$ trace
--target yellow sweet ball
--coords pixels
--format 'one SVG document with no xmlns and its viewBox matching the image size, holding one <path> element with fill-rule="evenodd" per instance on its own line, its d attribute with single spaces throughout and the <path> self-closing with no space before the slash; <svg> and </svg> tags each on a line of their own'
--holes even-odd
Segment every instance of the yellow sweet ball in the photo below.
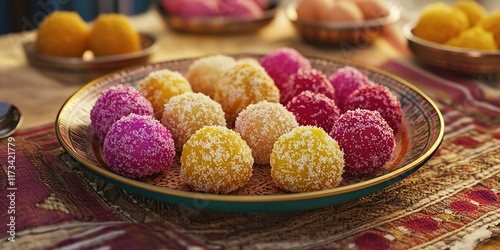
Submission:
<svg viewBox="0 0 500 250">
<path fill-rule="evenodd" d="M 493 33 L 493 35 L 496 41 L 497 47 L 500 48 L 500 11 L 496 11 L 481 21 L 481 24 L 484 29 Z"/>
<path fill-rule="evenodd" d="M 137 30 L 133 26 L 127 16 L 120 14 L 112 13 L 110 14 L 100 14 L 96 19 L 91 29 L 89 37 L 89 48 L 96 57 L 116 55 L 135 52 L 141 50 L 140 36 Z"/>
<path fill-rule="evenodd" d="M 477 23 L 483 19 L 488 15 L 487 12 L 484 7 L 475 1 L 469 0 L 462 0 L 457 2 L 452 6 L 462 11 L 467 17 L 469 21 L 469 25 L 472 26 L 476 25 Z"/>
<path fill-rule="evenodd" d="M 36 34 L 35 47 L 36 51 L 41 54 L 53 56 L 70 57 L 81 57 L 87 49 L 88 38 L 89 34 L 89 29 L 86 23 L 76 12 L 68 11 L 55 11 L 46 17 L 39 26 Z"/>
<path fill-rule="evenodd" d="M 270 158 L 271 172 L 272 179 L 279 188 L 291 192 L 304 192 L 328 189 L 336 187 L 340 184 L 344 170 L 344 161 L 343 154 L 337 142 L 333 139 L 321 128 L 309 126 L 300 126 L 281 136 L 280 136 L 274 145 Z"/>
<path fill-rule="evenodd" d="M 278 103 L 280 98 L 280 93 L 274 82 L 274 81 L 260 65 L 248 60 L 243 60 L 238 62 L 223 73 L 219 79 L 217 87 L 214 94 L 214 100 L 220 103 L 226 114 L 226 120 L 229 127 L 232 127 L 238 114 L 249 105 L 265 100 L 271 102 Z"/>
<path fill-rule="evenodd" d="M 413 31 L 414 35 L 423 39 L 442 44 L 449 40 L 450 38 L 458 36 L 458 35 L 469 27 L 469 22 L 466 15 L 458 9 L 441 2 L 430 4 L 425 8 L 421 14 Z"/>
<path fill-rule="evenodd" d="M 176 71 L 173 71 L 166 69 L 151 72 L 147 77 L 141 80 L 138 84 L 137 88 L 152 104 L 156 119 L 160 120 L 162 117 L 165 104 L 174 96 L 182 94 L 188 92 L 192 92 L 191 86 L 186 78 L 180 73 Z"/>
<path fill-rule="evenodd" d="M 238 189 L 247 184 L 252 174 L 254 159 L 253 161 L 251 150 L 239 134 L 225 127 L 219 126 L 206 126 L 197 131 L 184 145 L 181 156 L 181 176 L 190 186 L 193 190 L 211 193 L 229 193 Z"/>
<path fill-rule="evenodd" d="M 452 38 L 444 44 L 449 46 L 456 47 L 481 50 L 485 50 L 494 51 L 498 48 L 492 32 L 486 31 L 482 27 L 478 26 L 469 29 L 463 32 L 457 37 Z"/>
</svg>

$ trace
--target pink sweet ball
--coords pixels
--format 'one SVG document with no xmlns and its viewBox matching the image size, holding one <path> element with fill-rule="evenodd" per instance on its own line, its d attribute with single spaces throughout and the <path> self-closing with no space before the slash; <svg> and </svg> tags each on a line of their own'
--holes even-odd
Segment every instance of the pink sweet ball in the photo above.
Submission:
<svg viewBox="0 0 500 250">
<path fill-rule="evenodd" d="M 304 91 L 309 90 L 313 92 L 319 93 L 323 94 L 329 98 L 334 99 L 335 97 L 335 89 L 329 81 L 327 77 L 320 71 L 315 69 L 310 68 L 308 69 L 299 69 L 296 73 L 291 75 L 286 83 L 282 86 L 283 90 L 280 94 L 280 102 L 285 105 L 294 97 Z"/>
<path fill-rule="evenodd" d="M 345 111 L 335 123 L 329 134 L 334 139 L 338 142 L 340 147 L 344 153 L 345 167 L 344 169 L 346 173 L 355 174 L 365 174 L 374 172 L 380 169 L 391 160 L 395 147 L 395 140 L 392 129 L 377 111 L 373 111 L 362 109 Z"/>
<path fill-rule="evenodd" d="M 333 125 L 340 115 L 339 110 L 334 101 L 334 100 L 320 93 L 315 93 L 311 91 L 303 91 L 292 99 L 287 105 L 286 108 L 295 115 L 296 118 L 299 125 L 308 125 L 322 128 L 325 132 L 329 133 Z"/>
<path fill-rule="evenodd" d="M 377 84 L 371 84 L 359 88 L 352 93 L 348 98 L 345 105 L 346 109 L 353 110 L 358 108 L 378 111 L 383 118 L 384 118 L 396 134 L 401 124 L 403 115 L 401 105 L 396 96 L 385 86 Z"/>
<path fill-rule="evenodd" d="M 274 80 L 275 84 L 282 94 L 283 90 L 283 86 L 288 80 L 290 76 L 295 73 L 300 69 L 307 69 L 311 67 L 309 60 L 303 56 L 297 51 L 295 49 L 284 47 L 273 51 L 265 55 L 260 61 L 261 64 L 267 72 L 272 79 Z"/>
<path fill-rule="evenodd" d="M 129 178 L 139 178 L 160 172 L 169 167 L 172 163 L 175 155 L 174 142 L 169 131 L 157 120 L 150 116 L 132 114 L 123 117 L 112 125 L 104 141 L 103 148 L 103 154 L 105 163 L 107 164 L 111 171 Z"/>
<path fill-rule="evenodd" d="M 269 0 L 251 0 L 254 2 L 263 10 L 267 8 L 269 4 Z"/>
<path fill-rule="evenodd" d="M 219 0 L 183 0 L 183 3 L 180 5 L 178 14 L 183 17 L 187 18 L 202 17 L 213 17 L 219 14 Z"/>
<path fill-rule="evenodd" d="M 339 69 L 329 76 L 329 80 L 335 89 L 335 101 L 341 112 L 342 113 L 346 111 L 345 104 L 346 100 L 353 91 L 362 86 L 366 85 L 371 84 L 367 76 L 355 68 L 353 67 L 347 66 Z"/>
<path fill-rule="evenodd" d="M 118 86 L 113 86 L 101 93 L 90 112 L 91 126 L 94 132 L 101 141 L 104 141 L 107 133 L 112 124 L 122 117 L 133 113 L 141 115 L 145 115 L 154 116 L 153 108 L 151 103 L 136 89 L 130 86 L 116 85 Z"/>
<path fill-rule="evenodd" d="M 219 12 L 222 16 L 233 17 L 242 17 L 257 18 L 263 16 L 263 10 L 258 6 L 256 2 L 245 0 L 225 0 L 220 3 L 219 8 Z"/>
</svg>

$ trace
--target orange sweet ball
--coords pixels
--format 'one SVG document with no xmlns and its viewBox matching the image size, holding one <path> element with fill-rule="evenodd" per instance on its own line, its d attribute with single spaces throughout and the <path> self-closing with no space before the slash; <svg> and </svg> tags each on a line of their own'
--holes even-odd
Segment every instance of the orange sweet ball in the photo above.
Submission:
<svg viewBox="0 0 500 250">
<path fill-rule="evenodd" d="M 453 7 L 458 9 L 462 11 L 468 18 L 470 26 L 474 26 L 475 25 L 482 20 L 488 15 L 487 12 L 484 7 L 475 1 L 467 0 L 461 0 L 452 5 L 454 6 Z"/>
<path fill-rule="evenodd" d="M 219 126 L 206 126 L 196 132 L 190 138 L 184 145 L 181 157 L 181 177 L 190 185 L 193 190 L 211 193 L 230 193 L 245 185 L 249 180 L 252 175 L 253 165 L 253 160 L 251 150 L 239 134 L 225 127 Z"/>
<path fill-rule="evenodd" d="M 430 4 L 423 10 L 413 31 L 416 36 L 430 41 L 442 44 L 449 40 L 450 38 L 458 36 L 458 35 L 469 27 L 469 21 L 466 15 L 462 11 L 457 8 L 454 8 L 442 2 L 439 2 Z"/>
<path fill-rule="evenodd" d="M 283 135 L 278 139 L 274 145 L 270 158 L 271 172 L 272 178 L 278 187 L 290 192 L 305 192 L 328 189 L 336 187 L 340 184 L 344 170 L 344 161 L 343 154 L 336 140 L 332 139 L 323 129 L 317 127 L 307 126 L 300 126 Z"/>
<path fill-rule="evenodd" d="M 289 111 L 280 103 L 273 103 L 265 101 L 261 101 L 261 102 L 247 106 L 237 117 L 234 130 L 239 133 L 251 148 L 255 163 L 262 164 L 268 164 L 270 155 L 274 144 L 280 136 L 290 131 L 298 125 L 294 114 Z"/>
<path fill-rule="evenodd" d="M 141 50 L 140 36 L 137 30 L 133 26 L 126 15 L 112 13 L 114 14 L 100 14 L 95 21 L 92 27 L 89 38 L 89 49 L 93 52 L 95 57 L 116 55 L 135 52 Z"/>
<path fill-rule="evenodd" d="M 492 32 L 494 37 L 497 44 L 497 47 L 500 48 L 500 10 L 494 12 L 487 17 L 481 21 L 482 25 L 483 28 L 488 31 Z"/>
<path fill-rule="evenodd" d="M 272 102 L 278 103 L 280 96 L 279 91 L 273 80 L 262 67 L 254 62 L 246 60 L 238 61 L 238 62 L 222 74 L 218 82 L 218 85 L 215 91 L 214 100 L 220 103 L 226 114 L 226 120 L 229 126 L 232 127 L 236 118 L 241 110 L 245 109 L 248 105 L 265 100 Z"/>
<path fill-rule="evenodd" d="M 186 78 L 180 73 L 176 71 L 171 71 L 167 69 L 152 71 L 147 77 L 140 81 L 137 87 L 140 92 L 151 102 L 156 117 L 159 121 L 162 117 L 165 104 L 174 96 L 182 94 L 186 92 L 192 92 L 191 86 Z"/>
<path fill-rule="evenodd" d="M 66 11 L 55 11 L 44 19 L 38 27 L 37 36 L 35 43 L 36 51 L 41 54 L 53 56 L 70 57 L 81 57 L 87 48 L 89 29 L 86 23 L 76 12 Z"/>
</svg>

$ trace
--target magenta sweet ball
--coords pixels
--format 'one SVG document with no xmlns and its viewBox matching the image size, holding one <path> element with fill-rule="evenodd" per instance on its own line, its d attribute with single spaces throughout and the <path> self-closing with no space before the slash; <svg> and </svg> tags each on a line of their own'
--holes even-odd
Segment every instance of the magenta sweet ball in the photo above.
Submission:
<svg viewBox="0 0 500 250">
<path fill-rule="evenodd" d="M 391 160 L 393 154 L 395 149 L 395 140 L 393 132 L 391 128 L 378 112 L 364 109 L 358 109 L 354 110 L 349 110 L 342 114 L 333 126 L 329 134 L 334 139 L 338 142 L 341 149 L 343 150 L 345 163 L 344 169 L 346 173 L 353 174 L 365 174 L 372 173 L 380 169 Z"/>
<path fill-rule="evenodd" d="M 256 2 L 247 0 L 225 0 L 220 3 L 219 7 L 219 11 L 220 15 L 224 16 L 233 17 L 239 17 L 258 18 L 263 15 L 263 9 Z"/>
<path fill-rule="evenodd" d="M 341 113 L 346 112 L 345 103 L 350 94 L 360 87 L 371 84 L 371 83 L 367 76 L 357 69 L 349 66 L 344 67 L 339 69 L 329 76 L 329 80 L 334 88 L 335 90 L 335 101 L 341 112 Z"/>
<path fill-rule="evenodd" d="M 384 118 L 396 134 L 402 122 L 402 110 L 400 102 L 394 94 L 385 86 L 377 84 L 371 84 L 359 88 L 352 93 L 348 98 L 346 102 L 346 109 L 352 110 L 358 108 L 378 111 L 383 118 Z"/>
<path fill-rule="evenodd" d="M 333 125 L 340 115 L 340 112 L 333 99 L 329 98 L 323 94 L 310 91 L 303 91 L 289 102 L 286 107 L 289 111 L 293 113 L 298 123 L 304 126 L 308 125 L 322 128 L 325 132 L 329 133 Z"/>
<path fill-rule="evenodd" d="M 291 75 L 288 81 L 283 86 L 283 90 L 280 94 L 280 103 L 285 105 L 294 97 L 304 91 L 308 90 L 314 92 L 323 94 L 329 98 L 334 99 L 335 97 L 335 90 L 332 85 L 329 81 L 327 77 L 320 71 L 316 69 L 308 68 L 310 69 L 299 69 L 296 73 Z"/>
<path fill-rule="evenodd" d="M 150 116 L 132 114 L 123 117 L 112 125 L 104 141 L 103 148 L 103 154 L 105 163 L 107 164 L 111 171 L 129 178 L 139 178 L 161 172 L 170 167 L 175 156 L 174 142 L 170 133 L 159 121 Z"/>
<path fill-rule="evenodd" d="M 104 141 L 107 133 L 112 124 L 122 117 L 133 113 L 141 115 L 145 115 L 154 116 L 153 108 L 151 103 L 136 89 L 130 86 L 118 85 L 109 88 L 102 92 L 90 112 L 91 126 L 94 132 L 101 141 Z"/>
<path fill-rule="evenodd" d="M 280 93 L 283 93 L 284 86 L 288 80 L 290 76 L 294 74 L 300 69 L 307 69 L 311 68 L 310 61 L 296 50 L 291 48 L 283 47 L 270 52 L 264 56 L 260 60 L 261 66 L 265 69 L 268 74 L 274 81 L 276 86 L 280 91 Z"/>
</svg>

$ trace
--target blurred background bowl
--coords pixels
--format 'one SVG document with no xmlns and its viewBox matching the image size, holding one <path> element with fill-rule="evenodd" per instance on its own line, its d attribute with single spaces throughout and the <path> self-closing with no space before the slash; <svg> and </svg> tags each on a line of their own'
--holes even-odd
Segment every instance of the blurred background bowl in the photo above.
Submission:
<svg viewBox="0 0 500 250">
<path fill-rule="evenodd" d="M 426 40 L 418 37 L 413 34 L 415 23 L 412 22 L 407 24 L 403 27 L 403 31 L 408 43 L 408 47 L 413 54 L 415 59 L 422 64 L 433 69 L 464 75 L 473 76 L 491 74 L 500 75 L 500 51 L 484 51 L 447 46 L 432 42 Z"/>
<path fill-rule="evenodd" d="M 208 34 L 223 34 L 242 33 L 255 31 L 260 29 L 267 25 L 275 18 L 277 10 L 279 6 L 279 0 L 270 0 L 268 6 L 264 11 L 262 16 L 258 18 L 248 17 L 225 17 L 221 16 L 213 17 L 199 17 L 187 18 L 169 13 L 159 4 L 159 11 L 166 24 L 173 30 L 184 32 Z"/>
<path fill-rule="evenodd" d="M 358 45 L 365 45 L 371 42 L 381 34 L 384 27 L 392 24 L 398 21 L 400 17 L 400 12 L 398 8 L 389 4 L 387 7 L 389 13 L 387 16 L 358 22 L 333 22 L 306 20 L 302 20 L 298 18 L 296 9 L 298 1 L 294 0 L 288 3 L 285 8 L 286 16 L 290 20 L 302 39 L 306 42 L 316 45 L 325 46 L 338 46 L 343 44 Z"/>
</svg>

